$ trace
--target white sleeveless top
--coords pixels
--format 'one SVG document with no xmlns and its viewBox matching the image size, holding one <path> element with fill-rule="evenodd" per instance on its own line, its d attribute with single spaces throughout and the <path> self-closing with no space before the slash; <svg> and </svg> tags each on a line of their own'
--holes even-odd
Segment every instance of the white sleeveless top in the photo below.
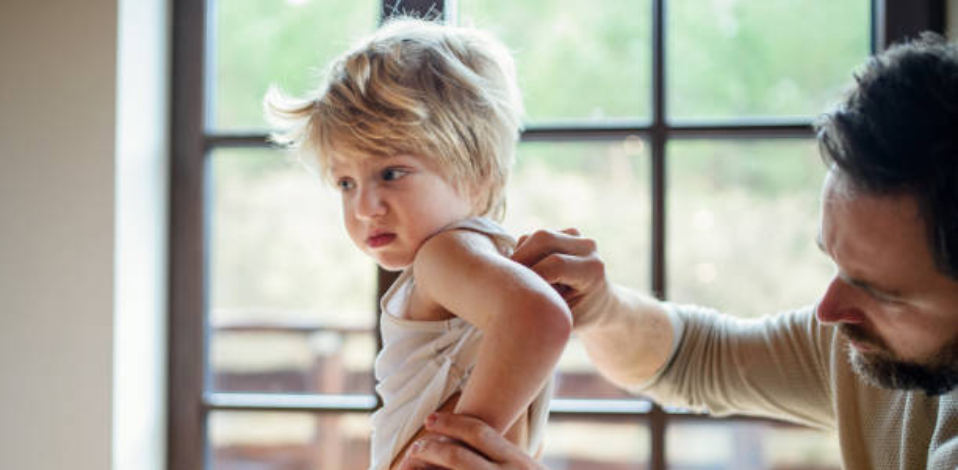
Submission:
<svg viewBox="0 0 958 470">
<path fill-rule="evenodd" d="M 376 390 L 383 401 L 383 406 L 372 417 L 371 459 L 370 470 L 387 470 L 396 456 L 422 426 L 425 418 L 463 388 L 475 365 L 482 334 L 480 330 L 458 317 L 440 321 L 420 321 L 403 318 L 415 280 L 410 269 L 406 269 L 383 296 L 380 326 L 384 346 L 375 360 L 374 371 L 377 382 Z M 548 407 L 555 381 L 551 379 L 530 405 L 528 451 L 532 455 L 540 447 L 548 417 Z M 465 229 L 488 235 L 503 256 L 510 256 L 515 246 L 515 240 L 496 223 L 484 218 L 470 218 L 450 225 L 442 230 Z"/>
</svg>

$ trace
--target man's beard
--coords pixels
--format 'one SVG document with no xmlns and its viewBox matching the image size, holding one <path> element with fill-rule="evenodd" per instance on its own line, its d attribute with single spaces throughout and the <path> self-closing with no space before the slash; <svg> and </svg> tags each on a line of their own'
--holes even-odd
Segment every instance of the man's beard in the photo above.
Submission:
<svg viewBox="0 0 958 470">
<path fill-rule="evenodd" d="M 856 374 L 870 384 L 883 388 L 907 390 L 920 389 L 930 396 L 946 393 L 958 386 L 958 338 L 952 339 L 927 361 L 922 362 L 906 361 L 901 359 L 895 354 L 880 340 L 856 325 L 842 324 L 839 329 L 845 337 L 860 344 L 869 346 L 874 350 L 866 352 L 857 351 L 849 345 L 849 360 Z"/>
</svg>

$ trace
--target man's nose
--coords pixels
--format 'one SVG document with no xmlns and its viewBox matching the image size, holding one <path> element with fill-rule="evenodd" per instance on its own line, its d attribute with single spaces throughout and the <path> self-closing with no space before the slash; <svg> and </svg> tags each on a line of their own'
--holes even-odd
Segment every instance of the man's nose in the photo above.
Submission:
<svg viewBox="0 0 958 470">
<path fill-rule="evenodd" d="M 864 319 L 864 312 L 859 304 L 859 293 L 855 291 L 855 288 L 837 276 L 835 276 L 828 286 L 818 305 L 816 313 L 818 320 L 823 323 L 862 323 Z"/>
<path fill-rule="evenodd" d="M 386 214 L 386 205 L 378 188 L 374 185 L 368 185 L 360 190 L 358 200 L 356 206 L 356 216 L 363 219 L 370 219 Z"/>
</svg>

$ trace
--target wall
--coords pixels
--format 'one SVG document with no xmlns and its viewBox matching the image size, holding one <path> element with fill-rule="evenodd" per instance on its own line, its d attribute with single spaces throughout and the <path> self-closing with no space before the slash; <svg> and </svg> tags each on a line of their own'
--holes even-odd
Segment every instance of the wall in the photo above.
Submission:
<svg viewBox="0 0 958 470">
<path fill-rule="evenodd" d="M 0 120 L 0 211 L 2 223 L 0 278 L 3 324 L 0 334 L 0 356 L 3 385 L 0 389 L 0 430 L 0 468 L 103 470 L 111 464 L 112 348 L 113 328 L 114 128 L 116 11 L 113 0 L 33 2 L 18 0 L 4 3 L 0 21 L 0 61 L 3 65 Z"/>
<path fill-rule="evenodd" d="M 139 123 L 160 124 L 132 140 L 122 137 L 132 130 L 118 128 L 118 116 L 132 117 L 143 110 L 143 103 L 118 107 L 118 0 L 4 0 L 0 5 L 0 227 L 0 441 L 0 468 L 32 470 L 158 469 L 156 447 L 162 447 L 162 425 L 154 419 L 162 414 L 162 354 L 162 330 L 143 333 L 161 326 L 163 261 L 136 251 L 161 249 L 165 198 L 162 175 L 137 174 L 136 167 L 165 158 L 165 150 L 152 135 L 165 134 L 163 110 L 152 110 Z M 150 447 L 141 447 L 140 467 L 120 463 L 113 449 L 122 446 L 118 430 L 138 436 L 149 435 Z M 123 396 L 131 397 L 131 383 L 147 378 L 138 403 L 146 422 L 133 427 L 116 412 Z M 117 179 L 140 178 L 140 201 L 122 199 Z M 126 228 L 138 225 L 146 239 L 138 246 L 122 245 L 117 240 L 132 240 Z M 139 92 L 160 97 L 165 104 L 165 84 L 150 83 Z M 119 274 L 146 275 L 146 282 L 120 283 Z M 138 259 L 147 265 L 139 271 L 132 271 L 123 259 Z M 131 206 L 145 211 L 138 220 L 127 220 Z M 134 334 L 139 334 L 139 352 L 129 345 Z M 149 72 L 165 78 L 162 68 L 149 65 Z M 117 162 L 134 154 L 141 156 L 130 164 Z M 129 377 L 122 375 L 134 369 L 141 370 Z M 132 150 L 133 141 L 140 142 L 141 148 Z M 137 363 L 121 365 L 121 358 Z M 155 40 L 155 28 L 146 32 Z M 156 49 L 148 52 L 159 61 Z M 131 179 L 125 187 L 139 185 Z"/>
</svg>

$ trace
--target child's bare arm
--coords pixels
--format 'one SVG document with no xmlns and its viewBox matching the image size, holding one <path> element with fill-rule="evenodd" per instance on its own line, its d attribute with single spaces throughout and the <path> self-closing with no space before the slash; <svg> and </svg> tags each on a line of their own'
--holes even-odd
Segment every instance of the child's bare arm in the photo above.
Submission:
<svg viewBox="0 0 958 470">
<path fill-rule="evenodd" d="M 550 286 L 531 270 L 500 255 L 487 237 L 473 232 L 458 230 L 441 233 L 427 241 L 417 253 L 414 269 L 419 293 L 482 330 L 484 336 L 475 368 L 454 411 L 479 418 L 500 432 L 504 432 L 522 413 L 548 379 L 566 344 L 572 328 L 571 315 L 564 301 Z"/>
</svg>

